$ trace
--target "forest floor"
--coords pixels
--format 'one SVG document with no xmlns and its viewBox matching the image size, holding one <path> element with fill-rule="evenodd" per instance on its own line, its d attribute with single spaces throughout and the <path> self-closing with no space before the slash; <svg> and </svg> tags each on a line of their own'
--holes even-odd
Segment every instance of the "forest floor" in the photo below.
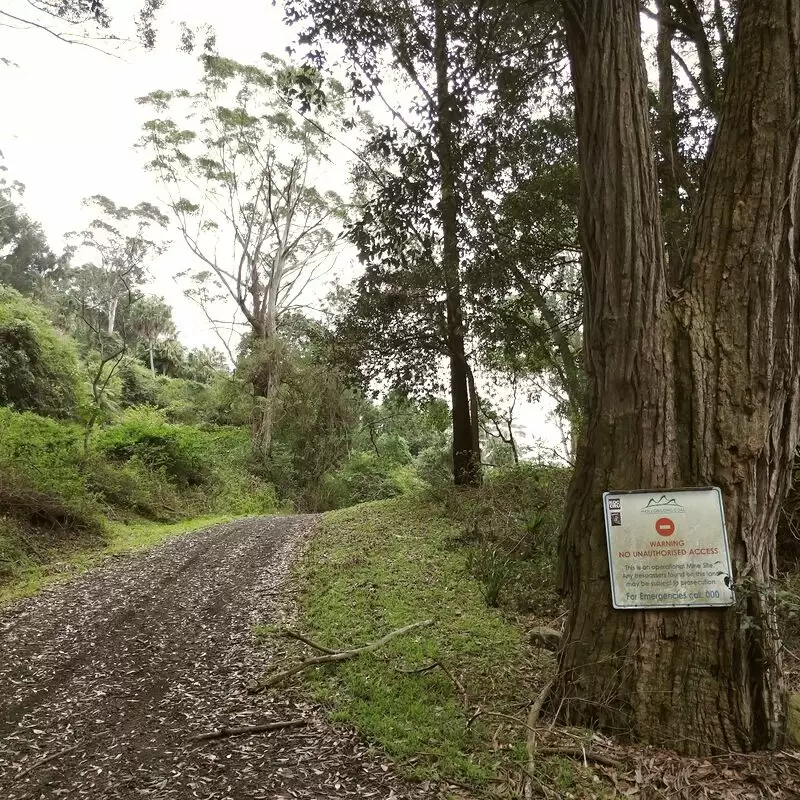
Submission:
<svg viewBox="0 0 800 800">
<path fill-rule="evenodd" d="M 279 692 L 269 696 L 248 694 L 248 684 L 267 670 L 271 653 L 256 644 L 254 625 L 271 619 L 280 623 L 288 613 L 283 587 L 293 552 L 315 525 L 315 517 L 294 516 L 241 520 L 174 538 L 143 553 L 114 557 L 76 579 L 49 587 L 0 611 L 0 796 L 6 800 L 29 798 L 200 798 L 204 800 L 279 798 L 419 798 L 433 796 L 426 785 L 404 783 L 380 755 L 355 735 L 329 726 L 315 707 Z M 302 726 L 254 734 L 193 741 L 193 737 L 221 729 L 302 719 Z"/>
<path fill-rule="evenodd" d="M 553 619 L 507 619 L 498 610 L 485 608 L 449 524 L 411 497 L 328 514 L 320 527 L 313 516 L 250 518 L 183 534 L 142 552 L 119 551 L 83 573 L 0 609 L 0 797 L 4 800 L 32 800 L 36 798 L 254 800 L 373 798 L 377 800 L 485 796 L 519 798 L 525 755 L 520 748 L 527 708 L 555 669 L 553 654 L 531 650 L 523 630 Z M 746 799 L 800 797 L 800 752 L 689 759 L 664 750 L 624 745 L 589 731 L 565 730 L 542 714 L 530 798 Z M 259 694 L 250 693 L 254 683 L 301 655 L 296 644 L 274 634 L 291 625 L 332 646 L 358 643 L 429 615 L 436 621 L 421 635 L 401 637 L 375 654 Z M 298 720 L 296 727 L 233 736 L 229 729 Z M 312 542 L 298 566 L 297 554 Z M 430 670 L 431 658 L 445 666 Z"/>
</svg>

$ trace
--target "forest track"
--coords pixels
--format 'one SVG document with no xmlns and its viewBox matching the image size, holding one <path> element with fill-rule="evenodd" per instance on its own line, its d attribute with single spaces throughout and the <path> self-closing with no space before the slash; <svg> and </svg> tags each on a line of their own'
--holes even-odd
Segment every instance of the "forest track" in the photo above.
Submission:
<svg viewBox="0 0 800 800">
<path fill-rule="evenodd" d="M 352 734 L 331 728 L 315 708 L 279 691 L 272 697 L 248 695 L 246 686 L 269 669 L 270 652 L 255 643 L 253 625 L 283 622 L 292 609 L 287 599 L 287 581 L 292 554 L 316 524 L 313 516 L 244 519 L 174 538 L 144 553 L 110 560 L 88 573 L 0 611 L 0 799 L 13 800 L 40 798 L 157 798 L 161 800 L 260 800 L 288 798 L 421 798 L 434 796 L 426 786 L 404 784 L 379 755 Z M 306 727 L 194 743 L 190 737 L 225 726 L 242 726 L 299 718 L 307 720 Z"/>
</svg>

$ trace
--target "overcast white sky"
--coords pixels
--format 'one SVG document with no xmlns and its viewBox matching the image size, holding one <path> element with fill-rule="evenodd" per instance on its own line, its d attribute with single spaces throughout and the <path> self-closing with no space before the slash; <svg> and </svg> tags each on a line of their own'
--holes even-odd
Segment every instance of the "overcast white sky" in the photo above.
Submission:
<svg viewBox="0 0 800 800">
<path fill-rule="evenodd" d="M 26 184 L 24 205 L 31 217 L 41 222 L 55 250 L 60 249 L 63 233 L 83 227 L 89 220 L 80 200 L 95 194 L 104 194 L 123 206 L 146 200 L 157 203 L 160 191 L 152 176 L 143 170 L 144 153 L 134 149 L 142 124 L 152 114 L 135 103 L 135 99 L 155 89 L 193 88 L 200 73 L 197 56 L 178 52 L 180 22 L 196 27 L 211 25 L 216 32 L 218 52 L 240 61 L 254 63 L 264 51 L 282 56 L 295 38 L 282 22 L 282 10 L 267 0 L 169 0 L 159 15 L 157 47 L 150 53 L 130 44 L 108 44 L 116 58 L 86 47 L 65 44 L 42 30 L 0 24 L 0 57 L 13 61 L 17 66 L 0 66 L 0 145 L 10 177 Z M 172 275 L 192 265 L 192 257 L 174 233 L 175 244 L 154 264 L 151 291 L 165 296 L 174 309 L 174 316 L 182 341 L 189 346 L 218 343 L 203 316 L 184 295 Z M 114 17 L 113 30 L 133 36 L 137 0 L 112 0 L 107 4 Z M 554 446 L 560 441 L 555 426 L 545 421 L 542 407 L 525 409 L 524 421 L 532 434 Z M 28 0 L 2 0 L 2 10 L 23 18 L 32 18 Z M 0 23 L 11 21 L 0 16 Z"/>
</svg>

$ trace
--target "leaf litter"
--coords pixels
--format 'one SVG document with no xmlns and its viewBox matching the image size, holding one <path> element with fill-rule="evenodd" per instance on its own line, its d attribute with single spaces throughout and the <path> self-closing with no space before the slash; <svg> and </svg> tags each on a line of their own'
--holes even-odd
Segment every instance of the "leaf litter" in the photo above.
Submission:
<svg viewBox="0 0 800 800">
<path fill-rule="evenodd" d="M 287 584 L 293 555 L 314 530 L 315 516 L 294 516 L 241 520 L 175 538 L 142 554 L 110 561 L 73 581 L 57 585 L 0 612 L 0 796 L 6 800 L 54 798 L 193 800 L 294 800 L 356 797 L 407 800 L 440 797 L 440 787 L 404 781 L 394 773 L 385 756 L 352 732 L 329 726 L 320 709 L 289 690 L 253 697 L 247 687 L 284 654 L 258 647 L 252 630 L 257 623 L 286 624 L 294 613 L 293 593 Z M 306 726 L 193 742 L 192 737 L 225 728 L 233 729 L 303 718 Z"/>
</svg>

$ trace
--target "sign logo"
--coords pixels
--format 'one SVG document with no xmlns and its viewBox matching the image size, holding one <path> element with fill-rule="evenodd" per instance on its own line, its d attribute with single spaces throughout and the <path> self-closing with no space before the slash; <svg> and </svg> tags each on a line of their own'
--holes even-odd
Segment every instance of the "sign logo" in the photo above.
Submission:
<svg viewBox="0 0 800 800">
<path fill-rule="evenodd" d="M 672 514 L 681 513 L 685 513 L 684 507 L 679 504 L 676 499 L 667 497 L 666 495 L 662 495 L 658 500 L 651 498 L 645 507 L 641 509 L 641 513 L 650 514 L 661 514 L 668 513 Z"/>
<path fill-rule="evenodd" d="M 666 517 L 662 517 L 655 522 L 655 529 L 658 534 L 663 537 L 670 537 L 675 531 L 675 523 L 670 519 Z"/>
</svg>

